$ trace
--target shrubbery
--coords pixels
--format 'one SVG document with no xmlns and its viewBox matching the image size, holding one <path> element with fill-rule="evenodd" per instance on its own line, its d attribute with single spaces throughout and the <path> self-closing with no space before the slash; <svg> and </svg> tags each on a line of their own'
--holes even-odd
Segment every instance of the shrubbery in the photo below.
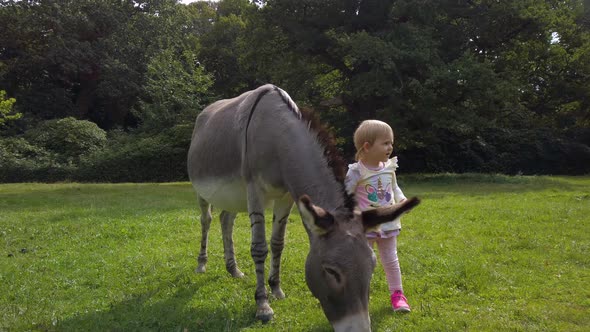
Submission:
<svg viewBox="0 0 590 332">
<path fill-rule="evenodd" d="M 186 159 L 192 132 L 192 124 L 183 124 L 162 130 L 126 132 L 113 130 L 108 135 L 94 123 L 67 118 L 44 122 L 39 126 L 26 132 L 22 137 L 0 138 L 0 182 L 44 182 L 67 181 L 92 182 L 162 182 L 187 180 Z M 473 172 L 515 174 L 590 174 L 590 149 L 586 144 L 563 140 L 551 133 L 529 130 L 514 131 L 501 129 L 490 129 L 475 138 L 449 131 L 443 132 L 439 128 L 437 134 L 444 138 L 441 144 L 403 150 L 398 153 L 404 173 L 438 173 L 442 172 L 463 173 Z"/>
<path fill-rule="evenodd" d="M 76 179 L 80 181 L 115 182 L 151 182 L 176 181 L 187 180 L 186 161 L 192 130 L 192 125 L 179 125 L 169 129 L 165 130 L 158 134 L 140 133 L 132 135 L 121 133 L 112 136 L 109 146 L 82 159 Z"/>
<path fill-rule="evenodd" d="M 10 183 L 17 182 L 50 182 L 61 181 L 70 178 L 76 168 L 71 165 L 64 164 L 57 161 L 59 159 L 57 155 L 41 147 L 33 145 L 23 138 L 0 138 L 0 182 L 6 182 Z"/>
<path fill-rule="evenodd" d="M 69 180 L 75 177 L 80 159 L 84 156 L 100 149 L 106 144 L 106 132 L 90 121 L 78 120 L 70 117 L 62 119 L 42 122 L 36 127 L 29 130 L 21 137 L 0 138 L 0 182 L 51 182 Z"/>
<path fill-rule="evenodd" d="M 494 129 L 483 132 L 483 135 L 476 138 L 468 137 L 461 137 L 448 132 L 440 132 L 441 144 L 405 150 L 400 153 L 400 160 L 405 172 L 412 173 L 424 172 L 433 173 L 443 172 L 462 173 L 473 172 L 511 174 L 557 174 L 580 175 L 590 173 L 590 148 L 585 144 L 573 141 L 567 141 L 558 137 L 549 131 L 529 130 L 514 130 Z"/>
<path fill-rule="evenodd" d="M 37 127 L 26 132 L 25 136 L 27 140 L 35 145 L 43 148 L 54 153 L 60 163 L 78 163 L 81 157 L 90 153 L 100 150 L 106 143 L 106 132 L 100 128 L 95 123 L 84 120 L 78 120 L 71 117 L 66 118 L 51 120 L 40 123 Z"/>
<path fill-rule="evenodd" d="M 129 133 L 114 131 L 107 137 L 101 129 L 88 126 L 87 121 L 68 119 L 65 121 L 51 121 L 27 132 L 24 137 L 0 139 L 0 182 L 44 182 L 67 181 L 96 182 L 155 182 L 187 180 L 186 159 L 192 131 L 192 125 L 179 125 L 155 134 L 144 132 Z"/>
</svg>

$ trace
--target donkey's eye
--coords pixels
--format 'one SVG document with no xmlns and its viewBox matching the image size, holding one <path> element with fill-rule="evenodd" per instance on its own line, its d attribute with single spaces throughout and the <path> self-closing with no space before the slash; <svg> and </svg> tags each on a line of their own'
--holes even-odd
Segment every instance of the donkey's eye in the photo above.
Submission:
<svg viewBox="0 0 590 332">
<path fill-rule="evenodd" d="M 341 281 L 341 277 L 339 273 L 335 270 L 329 267 L 325 267 L 324 270 L 327 274 L 333 278 L 338 283 L 342 282 Z"/>
</svg>

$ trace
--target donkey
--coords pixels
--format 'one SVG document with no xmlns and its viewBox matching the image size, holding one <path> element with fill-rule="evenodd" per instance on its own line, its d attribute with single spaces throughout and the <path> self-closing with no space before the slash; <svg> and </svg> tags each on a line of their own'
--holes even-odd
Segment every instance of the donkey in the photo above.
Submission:
<svg viewBox="0 0 590 332">
<path fill-rule="evenodd" d="M 201 211 L 202 237 L 197 272 L 205 272 L 207 260 L 207 241 L 211 218 L 211 204 L 223 210 L 221 216 L 225 260 L 227 271 L 237 278 L 243 276 L 236 263 L 233 249 L 232 230 L 236 212 L 248 212 L 251 226 L 251 255 L 255 264 L 256 280 L 255 300 L 257 305 L 256 318 L 265 322 L 273 318 L 265 283 L 265 260 L 268 254 L 268 247 L 265 235 L 264 209 L 269 203 L 274 202 L 271 242 L 271 259 L 268 283 L 272 293 L 278 300 L 285 297 L 280 285 L 280 266 L 287 220 L 295 201 L 310 241 L 310 250 L 306 260 L 305 273 L 306 282 L 311 292 L 319 301 L 325 314 L 335 331 L 371 331 L 368 310 L 370 280 L 375 266 L 375 257 L 364 236 L 364 229 L 393 219 L 417 205 L 419 200 L 414 198 L 390 207 L 361 213 L 355 206 L 354 199 L 346 194 L 343 185 L 343 172 L 333 172 L 329 164 L 335 156 L 326 152 L 326 146 L 319 140 L 317 132 L 285 91 L 273 85 L 265 85 L 234 98 L 217 101 L 203 110 L 197 118 L 188 155 L 188 173 L 198 198 Z"/>
</svg>

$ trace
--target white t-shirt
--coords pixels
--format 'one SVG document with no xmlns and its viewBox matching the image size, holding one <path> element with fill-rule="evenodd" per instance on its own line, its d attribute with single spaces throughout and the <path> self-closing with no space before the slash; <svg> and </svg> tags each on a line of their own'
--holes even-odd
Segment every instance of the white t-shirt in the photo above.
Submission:
<svg viewBox="0 0 590 332">
<path fill-rule="evenodd" d="M 350 164 L 346 177 L 345 183 L 346 189 L 349 194 L 354 194 L 360 209 L 363 211 L 389 206 L 406 199 L 396 180 L 395 171 L 398 168 L 397 157 L 393 157 L 384 163 L 380 163 L 379 169 L 372 169 L 366 166 L 361 162 Z M 397 230 L 401 229 L 401 224 L 400 217 L 392 221 L 382 224 L 374 228 L 367 230 L 367 233 L 374 232 L 380 233 Z"/>
</svg>

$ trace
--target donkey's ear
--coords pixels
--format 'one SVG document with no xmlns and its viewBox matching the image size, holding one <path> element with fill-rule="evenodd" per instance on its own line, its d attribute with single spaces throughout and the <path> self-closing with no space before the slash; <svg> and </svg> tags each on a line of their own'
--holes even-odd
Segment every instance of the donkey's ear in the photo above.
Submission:
<svg viewBox="0 0 590 332">
<path fill-rule="evenodd" d="M 334 224 L 334 219 L 332 215 L 323 209 L 319 207 L 312 204 L 309 196 L 303 195 L 298 202 L 298 206 L 302 219 L 307 230 L 311 233 L 317 235 L 323 235 L 329 232 L 332 228 Z"/>
<path fill-rule="evenodd" d="M 420 203 L 420 201 L 417 197 L 413 197 L 409 199 L 397 204 L 387 207 L 379 208 L 362 212 L 362 217 L 363 225 L 365 229 L 373 227 L 386 222 L 392 221 L 398 217 L 402 214 L 409 211 Z"/>
</svg>

